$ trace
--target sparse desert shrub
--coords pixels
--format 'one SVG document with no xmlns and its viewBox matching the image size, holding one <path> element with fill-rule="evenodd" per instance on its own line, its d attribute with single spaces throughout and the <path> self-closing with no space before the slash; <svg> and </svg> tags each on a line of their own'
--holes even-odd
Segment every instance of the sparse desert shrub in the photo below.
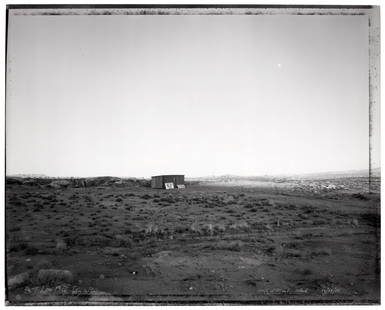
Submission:
<svg viewBox="0 0 385 310">
<path fill-rule="evenodd" d="M 28 246 L 29 245 L 25 242 L 20 242 L 10 245 L 9 250 L 9 251 L 14 252 L 21 251 L 25 250 Z"/>
<path fill-rule="evenodd" d="M 40 269 L 38 273 L 37 277 L 40 284 L 47 284 L 68 283 L 72 283 L 73 281 L 73 275 L 70 271 L 66 270 L 52 269 Z"/>
<path fill-rule="evenodd" d="M 145 231 L 146 234 L 151 235 L 156 235 L 158 233 L 159 229 L 159 228 L 156 224 L 150 223 L 146 225 L 146 227 L 144 231 Z"/>
<path fill-rule="evenodd" d="M 213 224 L 209 223 L 207 224 L 205 224 L 203 228 L 203 232 L 207 235 L 208 235 L 212 236 L 214 233 L 214 228 Z"/>
<path fill-rule="evenodd" d="M 285 258 L 301 258 L 303 255 L 304 254 L 303 251 L 298 250 L 294 249 L 286 249 L 280 252 L 281 256 Z"/>
<path fill-rule="evenodd" d="M 9 231 L 12 232 L 16 232 L 21 230 L 21 228 L 19 227 L 12 227 L 12 229 L 11 227 Z"/>
<path fill-rule="evenodd" d="M 162 197 L 161 199 L 160 197 L 160 202 L 169 203 L 173 203 L 176 201 L 171 197 Z"/>
<path fill-rule="evenodd" d="M 368 200 L 370 199 L 366 196 L 360 193 L 355 193 L 357 194 L 352 194 L 352 197 L 357 199 L 364 200 Z"/>
<path fill-rule="evenodd" d="M 126 228 L 124 232 L 126 234 L 131 234 L 132 232 L 133 231 L 129 228 Z"/>
<path fill-rule="evenodd" d="M 38 269 L 47 269 L 52 267 L 52 263 L 46 259 L 43 258 L 41 259 L 37 262 L 35 267 Z"/>
<path fill-rule="evenodd" d="M 300 248 L 300 243 L 298 242 L 290 242 L 282 244 L 282 246 L 288 249 L 296 249 Z"/>
<path fill-rule="evenodd" d="M 250 225 L 246 222 L 242 222 L 238 223 L 234 223 L 229 226 L 230 229 L 232 230 L 239 231 L 237 230 L 242 230 L 247 231 L 250 227 Z"/>
<path fill-rule="evenodd" d="M 224 224 L 217 224 L 214 226 L 214 230 L 219 233 L 224 233 L 226 230 L 226 228 Z"/>
<path fill-rule="evenodd" d="M 229 196 L 223 198 L 223 203 L 228 204 L 234 204 L 236 201 L 235 197 L 233 195 L 229 195 Z"/>
<path fill-rule="evenodd" d="M 301 208 L 305 214 L 315 213 L 315 211 L 316 211 L 314 207 L 308 206 L 304 206 Z"/>
<path fill-rule="evenodd" d="M 233 209 L 227 209 L 225 212 L 229 214 L 233 214 L 237 212 Z"/>
<path fill-rule="evenodd" d="M 297 206 L 293 204 L 288 204 L 290 205 L 285 205 L 285 209 L 288 210 L 294 210 L 298 207 Z"/>
<path fill-rule="evenodd" d="M 380 226 L 380 215 L 376 213 L 364 213 L 360 215 L 362 216 L 361 217 L 362 221 L 366 222 L 367 224 L 371 226 L 378 227 Z"/>
<path fill-rule="evenodd" d="M 25 253 L 26 255 L 30 255 L 32 256 L 38 254 L 39 250 L 39 249 L 33 246 L 28 244 L 26 248 L 25 249 Z"/>
<path fill-rule="evenodd" d="M 268 246 L 263 249 L 266 254 L 271 255 L 275 252 L 276 252 L 276 248 L 273 246 Z"/>
<path fill-rule="evenodd" d="M 63 251 L 67 249 L 67 245 L 65 241 L 61 239 L 57 239 L 56 242 L 56 249 L 60 251 Z"/>
<path fill-rule="evenodd" d="M 180 225 L 179 225 L 175 227 L 174 231 L 177 233 L 183 233 L 188 231 L 189 229 L 190 228 Z"/>
<path fill-rule="evenodd" d="M 244 247 L 244 243 L 243 242 L 239 240 L 231 241 L 226 241 L 222 240 L 217 243 L 211 246 L 214 250 L 221 250 L 238 251 L 242 251 L 240 250 Z"/>
<path fill-rule="evenodd" d="M 260 279 L 249 279 L 245 280 L 245 283 L 248 285 L 255 287 L 257 287 L 259 283 L 261 283 L 262 280 Z"/>
<path fill-rule="evenodd" d="M 314 250 L 311 252 L 311 256 L 328 256 L 332 255 L 332 252 L 330 248 L 321 248 Z"/>
<path fill-rule="evenodd" d="M 273 200 L 269 199 L 262 198 L 264 199 L 260 199 L 256 204 L 262 206 L 275 206 L 275 204 Z"/>
<path fill-rule="evenodd" d="M 299 273 L 305 276 L 311 275 L 312 274 L 312 270 L 308 268 L 302 270 L 300 270 Z"/>
<path fill-rule="evenodd" d="M 317 219 L 313 221 L 313 224 L 316 225 L 324 225 L 328 223 L 326 220 L 322 219 Z"/>
<path fill-rule="evenodd" d="M 114 245 L 115 245 L 123 247 L 132 247 L 133 243 L 131 236 L 125 235 L 118 235 L 120 234 L 114 236 L 113 246 Z"/>
<path fill-rule="evenodd" d="M 202 230 L 199 225 L 199 223 L 195 222 L 191 224 L 189 228 L 189 229 L 192 233 L 201 234 L 202 234 Z"/>
<path fill-rule="evenodd" d="M 85 246 L 85 247 L 92 246 L 106 246 L 110 244 L 111 240 L 112 239 L 105 236 L 97 235 L 91 235 L 89 236 L 80 236 L 76 238 L 76 245 Z"/>
<path fill-rule="evenodd" d="M 68 233 L 67 235 L 63 235 L 64 238 L 63 241 L 65 245 L 70 247 L 75 245 L 76 243 L 77 236 L 76 238 L 76 236 L 70 237 Z"/>
</svg>

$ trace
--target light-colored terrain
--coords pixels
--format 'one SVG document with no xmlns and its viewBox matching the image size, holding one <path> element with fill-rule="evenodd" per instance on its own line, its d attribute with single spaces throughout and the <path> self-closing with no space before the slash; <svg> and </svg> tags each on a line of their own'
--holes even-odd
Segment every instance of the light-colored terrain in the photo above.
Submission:
<svg viewBox="0 0 385 310">
<path fill-rule="evenodd" d="M 375 180 L 375 193 L 367 194 L 367 178 L 343 178 L 332 180 L 304 180 L 290 181 L 291 186 L 283 186 L 281 181 L 270 184 L 242 184 L 193 182 L 184 190 L 156 190 L 146 187 L 146 182 L 103 178 L 96 182 L 88 182 L 89 187 L 75 187 L 66 183 L 49 186 L 52 180 L 46 179 L 15 180 L 7 179 L 6 196 L 6 262 L 8 285 L 8 300 L 11 304 L 35 302 L 97 303 L 104 302 L 214 302 L 277 303 L 281 302 L 354 303 L 378 303 L 380 294 L 380 213 L 379 178 Z"/>
</svg>

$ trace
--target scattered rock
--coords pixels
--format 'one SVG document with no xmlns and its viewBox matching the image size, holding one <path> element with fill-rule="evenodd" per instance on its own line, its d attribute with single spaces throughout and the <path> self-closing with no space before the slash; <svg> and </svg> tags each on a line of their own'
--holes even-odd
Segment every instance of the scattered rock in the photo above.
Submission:
<svg viewBox="0 0 385 310">
<path fill-rule="evenodd" d="M 100 274 L 99 279 L 104 279 L 106 277 L 102 274 Z"/>
<path fill-rule="evenodd" d="M 13 289 L 24 285 L 28 283 L 30 280 L 30 276 L 29 272 L 23 272 L 25 273 L 21 273 L 9 278 L 8 281 L 8 287 L 9 289 Z"/>
</svg>

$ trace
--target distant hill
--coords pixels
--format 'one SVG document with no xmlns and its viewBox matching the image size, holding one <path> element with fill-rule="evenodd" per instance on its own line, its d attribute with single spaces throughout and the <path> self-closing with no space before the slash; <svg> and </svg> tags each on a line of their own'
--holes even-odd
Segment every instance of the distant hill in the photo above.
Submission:
<svg viewBox="0 0 385 310">
<path fill-rule="evenodd" d="M 232 175 L 210 176 L 190 178 L 187 177 L 186 180 L 191 181 L 221 182 L 236 181 L 275 181 L 282 179 L 330 179 L 337 178 L 360 177 L 369 177 L 369 170 L 348 170 L 350 171 L 325 172 L 317 173 L 295 174 L 270 175 L 258 176 L 244 176 Z M 381 173 L 380 168 L 376 168 L 371 170 L 374 177 L 380 177 Z"/>
<path fill-rule="evenodd" d="M 363 170 L 353 170 L 345 171 L 333 172 L 311 173 L 298 175 L 294 175 L 293 177 L 304 178 L 314 179 L 327 178 L 336 178 L 357 177 L 367 177 L 369 176 L 369 172 L 368 168 Z M 380 168 L 376 168 L 372 169 L 372 176 L 376 177 L 380 177 L 381 176 L 381 172 Z"/>
<path fill-rule="evenodd" d="M 36 179 L 40 178 L 43 179 L 48 178 L 52 178 L 48 176 L 43 174 L 13 174 L 11 175 L 7 175 L 7 177 L 22 178 L 38 178 Z"/>
</svg>

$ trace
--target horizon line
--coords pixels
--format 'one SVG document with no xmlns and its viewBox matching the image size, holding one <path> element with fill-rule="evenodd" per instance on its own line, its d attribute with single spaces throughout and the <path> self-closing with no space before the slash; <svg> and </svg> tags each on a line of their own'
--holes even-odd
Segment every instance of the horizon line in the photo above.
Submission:
<svg viewBox="0 0 385 310">
<path fill-rule="evenodd" d="M 366 169 L 338 170 L 332 171 L 314 172 L 292 173 L 285 173 L 263 174 L 246 175 L 238 174 L 233 174 L 229 173 L 221 174 L 205 175 L 186 177 L 187 174 L 180 173 L 176 173 L 183 175 L 188 179 L 200 178 L 204 178 L 225 177 L 225 176 L 232 177 L 286 177 L 297 176 L 316 175 L 339 174 L 359 173 L 368 172 L 371 170 L 368 168 Z M 69 176 L 57 175 L 55 176 L 51 175 L 47 175 L 43 173 L 21 173 L 7 174 L 6 172 L 5 177 L 26 177 L 37 178 L 41 177 L 48 178 L 90 178 L 107 177 L 111 177 L 131 179 L 147 179 L 157 175 L 165 175 L 167 174 L 156 174 L 149 176 L 129 176 L 107 175 L 81 176 Z M 379 172 L 381 173 L 381 166 L 370 169 L 375 171 L 380 170 Z M 170 175 L 168 172 L 167 175 Z"/>
</svg>

